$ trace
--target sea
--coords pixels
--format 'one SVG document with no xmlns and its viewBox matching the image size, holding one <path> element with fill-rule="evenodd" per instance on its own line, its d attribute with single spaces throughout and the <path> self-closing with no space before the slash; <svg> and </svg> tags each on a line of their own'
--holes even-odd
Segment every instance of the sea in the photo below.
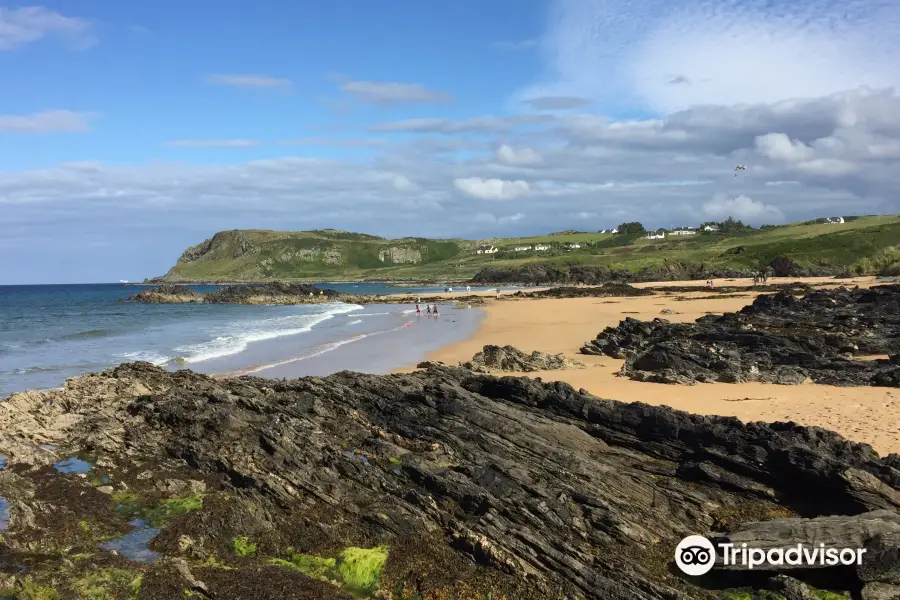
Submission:
<svg viewBox="0 0 900 600">
<path fill-rule="evenodd" d="M 187 369 L 210 374 L 249 374 L 279 377 L 320 376 L 346 369 L 381 374 L 422 359 L 428 352 L 473 335 L 484 314 L 476 307 L 461 306 L 451 300 L 439 305 L 440 317 L 415 316 L 413 306 L 390 304 L 330 304 L 283 306 L 199 304 L 140 304 L 121 301 L 144 288 L 130 284 L 79 284 L 0 286 L 0 399 L 18 390 L 60 388 L 68 377 L 104 370 L 124 362 L 146 361 L 170 370 Z M 357 294 L 402 294 L 421 295 L 443 291 L 442 287 L 395 287 L 378 283 L 319 284 L 323 286 Z M 199 292 L 210 292 L 216 286 L 191 286 Z"/>
</svg>

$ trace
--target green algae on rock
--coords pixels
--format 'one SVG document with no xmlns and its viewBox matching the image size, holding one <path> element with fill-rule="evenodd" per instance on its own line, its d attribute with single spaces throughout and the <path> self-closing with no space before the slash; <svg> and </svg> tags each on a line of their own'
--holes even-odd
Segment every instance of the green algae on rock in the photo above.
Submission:
<svg viewBox="0 0 900 600">
<path fill-rule="evenodd" d="M 728 535 L 756 520 L 793 514 L 807 522 L 826 514 L 841 520 L 900 508 L 900 457 L 879 457 L 871 447 L 846 441 L 834 433 L 789 423 L 742 423 L 735 419 L 692 415 L 663 407 L 604 400 L 559 383 L 516 377 L 495 377 L 439 364 L 408 374 L 384 376 L 349 373 L 281 381 L 249 377 L 218 379 L 185 371 L 171 373 L 143 362 L 72 380 L 63 391 L 21 396 L 4 407 L 0 446 L 10 452 L 10 466 L 0 472 L 0 492 L 10 499 L 11 520 L 0 547 L 8 561 L 28 569 L 11 575 L 12 586 L 72 599 L 85 577 L 113 568 L 141 577 L 137 600 L 184 598 L 185 592 L 225 600 L 348 600 L 356 596 L 462 600 L 490 597 L 520 600 L 671 600 L 710 600 L 715 594 L 672 571 L 672 550 L 686 532 Z M 66 445 L 66 450 L 93 452 L 115 478 L 113 494 L 100 493 L 87 479 L 61 474 L 28 452 L 35 438 Z M 98 536 L 127 526 L 130 515 L 152 515 L 161 529 L 148 545 L 161 559 L 146 565 L 98 549 Z M 858 593 L 864 580 L 847 572 L 847 588 Z M 748 587 L 740 572 L 727 587 Z M 403 478 L 391 471 L 402 456 Z"/>
</svg>

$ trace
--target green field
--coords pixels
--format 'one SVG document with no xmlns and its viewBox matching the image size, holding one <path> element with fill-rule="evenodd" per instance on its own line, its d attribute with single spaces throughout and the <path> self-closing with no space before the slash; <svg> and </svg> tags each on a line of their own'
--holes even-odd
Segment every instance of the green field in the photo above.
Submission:
<svg viewBox="0 0 900 600">
<path fill-rule="evenodd" d="M 706 232 L 697 235 L 651 240 L 640 234 L 623 235 L 578 233 L 521 238 L 498 238 L 483 240 L 405 238 L 386 239 L 364 234 L 329 230 L 298 232 L 239 230 L 222 232 L 187 251 L 163 279 L 170 281 L 193 281 L 350 280 L 371 279 L 394 280 L 466 280 L 485 267 L 512 267 L 532 262 L 573 263 L 636 271 L 674 261 L 714 268 L 756 269 L 777 257 L 786 257 L 803 267 L 832 267 L 869 269 L 898 254 L 892 247 L 900 245 L 900 216 L 862 217 L 842 224 L 796 224 L 767 229 L 750 229 L 730 234 Z M 515 252 L 512 247 L 540 243 L 552 244 L 552 250 Z M 475 246 L 489 243 L 501 249 L 497 254 L 476 255 Z M 591 244 L 578 250 L 566 248 L 565 243 Z"/>
</svg>

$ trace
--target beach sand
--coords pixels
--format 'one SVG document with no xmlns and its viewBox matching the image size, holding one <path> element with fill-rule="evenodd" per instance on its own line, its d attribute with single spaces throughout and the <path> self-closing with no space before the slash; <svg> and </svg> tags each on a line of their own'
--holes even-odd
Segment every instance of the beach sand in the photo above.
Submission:
<svg viewBox="0 0 900 600">
<path fill-rule="evenodd" d="M 706 314 L 736 311 L 750 303 L 757 294 L 751 289 L 752 280 L 715 280 L 717 286 L 747 285 L 749 290 L 713 300 L 714 290 L 622 298 L 524 299 L 510 298 L 510 291 L 485 306 L 486 317 L 474 335 L 464 341 L 451 344 L 429 353 L 428 359 L 453 364 L 469 359 L 486 344 L 511 345 L 527 352 L 535 350 L 551 353 L 561 353 L 586 363 L 586 369 L 528 373 L 529 377 L 540 377 L 545 381 L 562 381 L 603 398 L 629 402 L 639 401 L 700 414 L 734 416 L 744 421 L 789 421 L 834 430 L 850 440 L 869 443 L 881 454 L 900 451 L 900 389 L 874 387 L 841 387 L 813 384 L 792 386 L 756 383 L 729 384 L 720 383 L 685 386 L 639 382 L 614 375 L 624 362 L 613 358 L 581 355 L 578 348 L 608 326 L 615 326 L 627 316 L 645 320 L 661 317 L 671 321 L 688 322 Z M 872 277 L 844 280 L 814 278 L 798 279 L 770 278 L 769 284 L 800 281 L 828 288 L 857 285 L 866 287 L 877 284 Z M 635 287 L 682 285 L 704 287 L 705 281 L 639 284 Z M 665 309 L 674 310 L 675 314 L 660 314 Z M 413 364 L 397 372 L 414 370 Z"/>
</svg>

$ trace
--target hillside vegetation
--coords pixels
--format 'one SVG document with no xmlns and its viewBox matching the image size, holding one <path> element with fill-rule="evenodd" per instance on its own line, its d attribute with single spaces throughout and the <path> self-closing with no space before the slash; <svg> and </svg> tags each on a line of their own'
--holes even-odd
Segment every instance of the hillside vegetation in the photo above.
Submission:
<svg viewBox="0 0 900 600">
<path fill-rule="evenodd" d="M 800 269 L 811 271 L 833 270 L 888 274 L 888 266 L 896 263 L 900 234 L 900 217 L 860 217 L 841 224 L 806 223 L 729 232 L 705 232 L 692 236 L 673 236 L 651 240 L 642 234 L 610 234 L 588 233 L 555 234 L 528 238 L 499 238 L 480 240 L 406 238 L 388 239 L 365 234 L 330 230 L 296 232 L 253 230 L 224 231 L 185 251 L 176 264 L 162 279 L 173 282 L 199 281 L 350 280 L 372 279 L 389 280 L 461 280 L 471 278 L 485 268 L 510 269 L 534 263 L 594 266 L 615 270 L 634 272 L 675 264 L 700 266 L 708 270 L 754 270 L 779 258 L 788 258 Z M 516 251 L 517 246 L 546 243 L 551 248 L 540 252 L 534 250 Z M 477 245 L 494 245 L 499 251 L 492 254 L 476 254 Z M 576 249 L 567 245 L 580 244 Z"/>
</svg>

